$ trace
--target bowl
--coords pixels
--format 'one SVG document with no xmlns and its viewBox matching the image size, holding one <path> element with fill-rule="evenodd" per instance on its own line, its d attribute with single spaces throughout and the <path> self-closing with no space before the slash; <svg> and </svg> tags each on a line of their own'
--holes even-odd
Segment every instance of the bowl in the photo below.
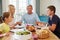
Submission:
<svg viewBox="0 0 60 40">
<path fill-rule="evenodd" d="M 37 34 L 38 36 L 38 38 L 43 39 L 50 37 L 49 36 L 49 31 L 45 29 L 41 30 L 39 30 Z"/>
<path fill-rule="evenodd" d="M 25 30 L 23 31 L 16 31 L 18 32 L 14 33 L 13 38 L 17 39 L 18 40 L 28 40 L 32 38 L 32 33 L 29 31 Z M 25 32 L 29 33 L 27 34 L 23 32 Z"/>
</svg>

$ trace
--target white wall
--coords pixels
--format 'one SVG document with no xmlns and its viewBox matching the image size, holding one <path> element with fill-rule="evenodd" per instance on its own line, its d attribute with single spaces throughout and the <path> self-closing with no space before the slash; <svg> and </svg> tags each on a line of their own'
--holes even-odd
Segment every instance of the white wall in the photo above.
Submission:
<svg viewBox="0 0 60 40">
<path fill-rule="evenodd" d="M 8 6 L 9 0 L 2 0 L 2 12 L 8 11 Z"/>
<path fill-rule="evenodd" d="M 60 7 L 59 3 L 60 5 L 60 0 L 40 0 L 40 15 L 44 14 L 45 15 L 48 13 L 46 12 L 47 6 L 52 5 L 54 5 L 56 8 L 56 13 L 59 17 L 60 15 Z"/>
<path fill-rule="evenodd" d="M 2 0 L 2 7 L 3 9 L 2 9 L 2 12 L 8 11 L 8 5 L 13 3 L 9 3 L 10 0 Z M 36 6 L 36 1 L 35 0 L 31 0 L 31 3 L 33 5 L 33 9 L 34 9 L 33 12 L 37 11 L 35 10 L 36 7 L 35 6 Z M 11 1 L 13 2 L 14 0 Z M 14 4 L 13 5 L 14 5 Z M 18 5 L 19 5 L 19 4 Z"/>
</svg>

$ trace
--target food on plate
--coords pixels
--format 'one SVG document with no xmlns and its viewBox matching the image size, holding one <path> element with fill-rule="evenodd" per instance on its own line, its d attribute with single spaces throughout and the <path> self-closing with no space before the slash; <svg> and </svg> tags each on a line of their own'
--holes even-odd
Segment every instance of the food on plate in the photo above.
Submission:
<svg viewBox="0 0 60 40">
<path fill-rule="evenodd" d="M 41 27 L 45 26 L 46 25 L 42 22 L 37 22 L 37 25 Z"/>
<path fill-rule="evenodd" d="M 49 31 L 45 29 L 42 30 L 40 30 L 37 34 L 39 39 L 40 38 L 44 38 L 42 39 L 47 38 L 49 37 Z"/>
<path fill-rule="evenodd" d="M 27 35 L 31 33 L 27 31 L 23 31 L 21 32 L 16 32 L 17 35 Z"/>
<path fill-rule="evenodd" d="M 28 30 L 32 32 L 35 31 L 35 27 L 33 25 L 29 25 L 25 28 Z"/>
</svg>

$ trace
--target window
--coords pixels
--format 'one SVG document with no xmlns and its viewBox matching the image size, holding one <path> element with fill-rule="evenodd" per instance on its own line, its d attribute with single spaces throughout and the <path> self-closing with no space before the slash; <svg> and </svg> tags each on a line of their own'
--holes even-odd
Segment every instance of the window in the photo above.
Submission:
<svg viewBox="0 0 60 40">
<path fill-rule="evenodd" d="M 16 10 L 15 13 L 15 18 L 20 17 L 21 19 L 21 16 L 27 12 L 26 9 L 27 5 L 31 4 L 33 6 L 33 10 L 35 13 L 35 0 L 9 0 L 9 4 L 13 4 L 14 5 Z"/>
</svg>

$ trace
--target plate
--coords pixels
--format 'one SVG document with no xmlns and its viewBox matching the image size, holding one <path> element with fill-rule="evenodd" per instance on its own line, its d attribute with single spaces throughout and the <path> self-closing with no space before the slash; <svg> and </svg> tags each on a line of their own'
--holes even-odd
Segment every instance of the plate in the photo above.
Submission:
<svg viewBox="0 0 60 40">
<path fill-rule="evenodd" d="M 26 24 L 21 24 L 23 25 L 19 26 L 20 25 L 14 26 L 19 29 L 27 27 L 24 25 Z"/>
</svg>

